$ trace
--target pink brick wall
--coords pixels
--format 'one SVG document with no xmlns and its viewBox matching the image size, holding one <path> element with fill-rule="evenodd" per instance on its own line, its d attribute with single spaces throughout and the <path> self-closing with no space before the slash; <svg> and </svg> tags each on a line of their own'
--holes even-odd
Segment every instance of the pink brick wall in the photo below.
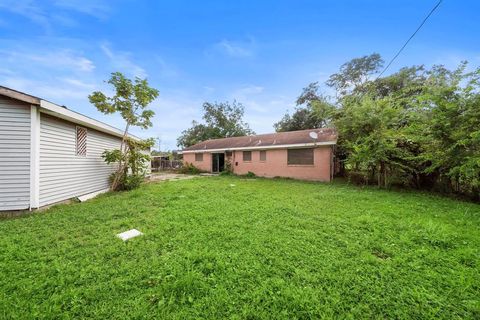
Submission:
<svg viewBox="0 0 480 320">
<path fill-rule="evenodd" d="M 235 174 L 246 174 L 249 170 L 259 176 L 270 177 L 287 177 L 305 180 L 326 181 L 330 181 L 330 172 L 331 150 L 331 146 L 319 147 L 314 149 L 314 165 L 287 165 L 287 149 L 279 149 L 267 150 L 265 163 L 260 161 L 260 151 L 252 151 L 252 162 L 244 162 L 242 151 L 236 151 L 234 154 L 233 166 Z M 238 161 L 238 165 L 234 164 Z"/>
<path fill-rule="evenodd" d="M 266 161 L 260 161 L 260 151 L 252 151 L 252 161 L 248 162 L 243 162 L 243 155 L 242 151 L 234 151 L 231 160 L 233 169 L 235 174 L 246 174 L 249 170 L 259 176 L 270 177 L 287 177 L 305 180 L 326 181 L 330 181 L 331 146 L 322 146 L 314 149 L 314 165 L 287 165 L 287 149 L 275 149 L 266 151 Z M 191 163 L 198 168 L 205 171 L 211 171 L 211 153 L 204 153 L 203 161 L 199 162 L 195 161 L 195 153 L 186 153 L 184 156 L 184 162 Z M 238 165 L 234 164 L 238 161 Z"/>
<path fill-rule="evenodd" d="M 211 172 L 212 168 L 212 161 L 211 154 L 206 152 L 204 153 L 203 154 L 203 161 L 195 161 L 195 153 L 187 153 L 183 154 L 183 159 L 184 163 L 190 163 L 201 170 L 209 172 Z"/>
</svg>

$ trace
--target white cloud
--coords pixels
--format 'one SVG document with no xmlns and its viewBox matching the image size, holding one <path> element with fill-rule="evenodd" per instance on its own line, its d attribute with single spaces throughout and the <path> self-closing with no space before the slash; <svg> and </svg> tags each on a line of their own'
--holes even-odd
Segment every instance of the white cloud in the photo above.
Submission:
<svg viewBox="0 0 480 320">
<path fill-rule="evenodd" d="M 168 63 L 167 63 L 165 59 L 158 55 L 155 55 L 154 60 L 157 64 L 158 70 L 159 71 L 155 74 L 160 77 L 171 78 L 175 78 L 179 76 L 179 72 L 177 68 L 172 65 Z"/>
<path fill-rule="evenodd" d="M 30 0 L 2 0 L 0 3 L 0 9 L 2 9 L 22 16 L 43 27 L 45 30 L 50 31 L 51 27 L 47 14 L 44 9 L 40 7 L 36 1 Z"/>
<path fill-rule="evenodd" d="M 60 80 L 63 82 L 75 87 L 80 88 L 91 90 L 93 90 L 95 89 L 95 85 L 94 84 L 86 83 L 79 79 L 69 78 L 61 78 Z"/>
<path fill-rule="evenodd" d="M 111 11 L 110 7 L 106 1 L 96 0 L 54 0 L 54 5 L 61 8 L 79 12 L 85 14 L 101 19 L 107 18 Z"/>
<path fill-rule="evenodd" d="M 52 49 L 42 52 L 38 50 L 34 51 L 37 53 L 32 53 L 28 50 L 22 51 L 17 51 L 14 49 L 9 50 L 4 50 L 0 51 L 0 57 L 6 61 L 9 61 L 11 65 L 15 65 L 20 66 L 31 63 L 36 63 L 46 67 L 59 69 L 63 69 L 67 68 L 74 71 L 89 72 L 96 68 L 93 62 L 85 57 L 68 49 Z"/>
<path fill-rule="evenodd" d="M 164 94 L 161 93 L 159 98 L 151 104 L 151 109 L 156 112 L 153 122 L 153 127 L 147 131 L 143 131 L 138 128 L 133 128 L 131 133 L 144 137 L 161 137 L 161 150 L 170 150 L 177 149 L 176 140 L 182 131 L 190 127 L 192 120 L 200 120 L 202 115 L 202 105 L 203 101 L 198 98 L 191 96 L 185 92 L 176 90 L 167 92 Z"/>
<path fill-rule="evenodd" d="M 104 20 L 109 16 L 111 9 L 107 1 L 97 0 L 54 0 L 46 1 L 24 0 L 2 0 L 0 3 L 0 10 L 4 10 L 22 16 L 36 24 L 41 26 L 47 34 L 51 33 L 55 22 L 59 23 L 64 26 L 69 27 L 78 26 L 77 22 L 66 12 L 78 12 Z"/>
<path fill-rule="evenodd" d="M 257 102 L 258 96 L 259 95 L 264 92 L 264 88 L 260 86 L 254 85 L 247 85 L 239 88 L 233 91 L 230 95 L 230 99 L 234 99 L 242 103 L 247 109 L 262 113 L 269 112 L 261 103 Z"/>
<path fill-rule="evenodd" d="M 243 41 L 233 41 L 224 39 L 214 45 L 214 49 L 227 55 L 231 57 L 238 58 L 246 58 L 254 56 L 254 51 L 255 43 L 253 39 L 251 39 L 247 42 Z"/>
<path fill-rule="evenodd" d="M 143 78 L 147 78 L 147 72 L 141 67 L 133 62 L 131 53 L 127 52 L 115 52 L 111 49 L 109 44 L 102 44 L 100 47 L 103 52 L 108 58 L 112 66 L 115 70 L 122 71 L 137 77 Z"/>
<path fill-rule="evenodd" d="M 247 97 L 251 95 L 259 94 L 263 92 L 264 92 L 264 88 L 262 86 L 252 85 L 247 85 L 235 90 L 233 94 L 239 98 L 243 98 Z"/>
<path fill-rule="evenodd" d="M 92 92 L 95 87 L 74 79 L 58 79 L 46 81 L 36 79 L 34 80 L 18 77 L 6 77 L 1 80 L 2 84 L 13 89 L 32 94 L 48 100 L 61 104 L 74 100 L 83 100 Z"/>
</svg>

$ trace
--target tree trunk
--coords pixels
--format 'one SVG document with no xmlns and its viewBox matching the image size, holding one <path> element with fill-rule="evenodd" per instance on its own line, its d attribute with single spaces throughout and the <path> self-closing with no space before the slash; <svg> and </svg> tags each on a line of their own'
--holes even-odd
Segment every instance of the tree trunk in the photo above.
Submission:
<svg viewBox="0 0 480 320">
<path fill-rule="evenodd" d="M 125 154 L 126 150 L 123 149 L 126 147 L 126 142 L 128 134 L 128 130 L 130 125 L 131 124 L 127 123 L 125 128 L 120 147 L 121 157 L 119 162 L 118 167 L 115 173 L 110 190 L 114 192 L 117 188 L 120 181 L 120 179 L 124 174 L 125 169 L 125 165 L 122 161 L 122 159 Z"/>
<path fill-rule="evenodd" d="M 387 167 L 388 166 L 384 165 L 384 187 L 386 188 L 388 187 L 387 174 Z"/>
<path fill-rule="evenodd" d="M 384 162 L 382 160 L 380 163 L 380 167 L 377 174 L 377 183 L 378 187 L 382 187 L 386 188 L 387 181 L 387 177 L 386 166 Z"/>
</svg>

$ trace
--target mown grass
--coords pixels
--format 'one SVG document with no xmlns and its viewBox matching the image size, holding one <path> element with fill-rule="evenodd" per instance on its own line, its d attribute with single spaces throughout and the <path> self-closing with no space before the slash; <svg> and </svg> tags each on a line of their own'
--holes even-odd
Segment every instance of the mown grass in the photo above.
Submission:
<svg viewBox="0 0 480 320">
<path fill-rule="evenodd" d="M 410 192 L 393 192 L 336 184 L 311 183 L 287 180 L 245 179 L 234 177 L 208 177 L 146 185 L 135 191 L 105 195 L 85 203 L 57 206 L 45 212 L 23 218 L 0 221 L 0 318 L 99 318 L 118 319 L 135 318 L 158 319 L 219 318 L 247 319 L 370 318 L 480 318 L 480 206 L 426 194 Z M 115 234 L 132 228 L 140 229 L 145 235 L 125 243 L 115 238 Z"/>
</svg>

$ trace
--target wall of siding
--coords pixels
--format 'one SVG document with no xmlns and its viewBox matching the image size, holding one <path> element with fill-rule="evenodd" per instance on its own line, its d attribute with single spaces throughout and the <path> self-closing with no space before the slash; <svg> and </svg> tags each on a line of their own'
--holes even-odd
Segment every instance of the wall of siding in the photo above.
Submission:
<svg viewBox="0 0 480 320">
<path fill-rule="evenodd" d="M 19 210 L 29 208 L 30 198 L 30 111 L 30 106 L 21 102 L 7 98 L 0 97 L 0 211 L 9 210 Z"/>
<path fill-rule="evenodd" d="M 40 177 L 39 181 L 40 187 L 40 206 L 46 205 L 109 188 L 108 176 L 114 171 L 114 165 L 107 165 L 101 157 L 102 151 L 119 148 L 122 139 L 88 128 L 87 137 L 87 157 L 76 156 L 76 125 L 71 123 L 42 113 L 40 117 Z"/>
</svg>

